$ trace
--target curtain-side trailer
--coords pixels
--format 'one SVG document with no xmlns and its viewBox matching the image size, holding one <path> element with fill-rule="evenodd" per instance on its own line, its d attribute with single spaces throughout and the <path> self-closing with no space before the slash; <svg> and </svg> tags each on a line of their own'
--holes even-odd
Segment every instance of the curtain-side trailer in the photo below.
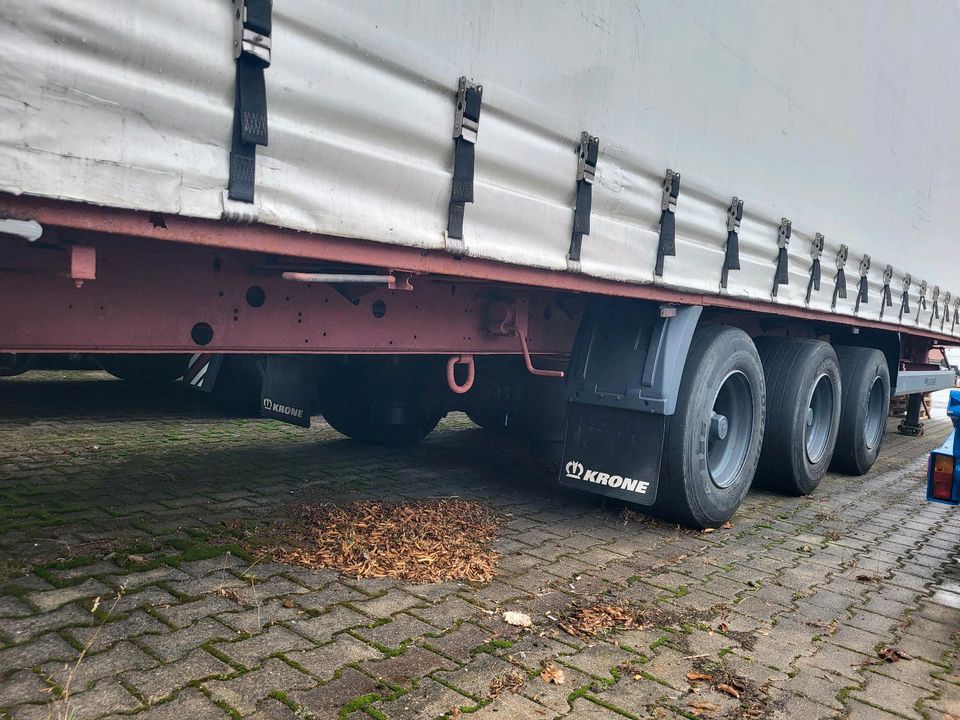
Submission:
<svg viewBox="0 0 960 720">
<path fill-rule="evenodd" d="M 811 493 L 829 468 L 856 474 L 868 471 L 880 450 L 891 395 L 910 395 L 906 432 L 917 432 L 921 393 L 953 385 L 956 373 L 928 362 L 932 346 L 958 344 L 960 187 L 959 9 L 947 2 L 625 2 L 193 0 L 0 2 L 0 348 L 0 371 L 17 372 L 43 353 L 88 353 L 121 377 L 180 374 L 198 388 L 254 397 L 262 414 L 303 425 L 319 411 L 336 430 L 362 441 L 400 446 L 418 441 L 451 409 L 465 409 L 480 425 L 562 443 L 559 483 L 623 499 L 690 526 L 717 526 L 731 517 L 754 482 L 789 494 Z"/>
</svg>

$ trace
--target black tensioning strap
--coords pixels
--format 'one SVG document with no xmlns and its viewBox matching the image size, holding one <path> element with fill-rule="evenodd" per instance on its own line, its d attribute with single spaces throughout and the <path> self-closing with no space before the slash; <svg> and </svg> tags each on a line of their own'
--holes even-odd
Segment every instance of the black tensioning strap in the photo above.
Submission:
<svg viewBox="0 0 960 720">
<path fill-rule="evenodd" d="M 448 237 L 462 240 L 465 204 L 474 202 L 475 149 L 482 99 L 482 87 L 468 82 L 463 76 L 458 87 L 456 116 L 454 132 L 455 144 L 451 198 L 449 206 L 447 233 Z"/>
<path fill-rule="evenodd" d="M 581 135 L 581 141 L 577 150 L 578 156 L 577 186 L 573 225 L 568 256 L 568 261 L 575 264 L 580 262 L 582 242 L 583 237 L 590 234 L 592 203 L 592 190 L 599 154 L 599 139 L 584 131 Z"/>
<path fill-rule="evenodd" d="M 676 246 L 675 242 L 676 230 L 675 217 L 676 205 L 680 189 L 680 174 L 667 169 L 663 187 L 659 239 L 655 270 L 655 276 L 662 276 L 664 269 L 664 257 L 676 255 Z"/>
<path fill-rule="evenodd" d="M 727 288 L 729 270 L 740 270 L 739 251 L 739 229 L 743 214 L 743 201 L 734 196 L 727 212 L 727 238 L 725 246 L 724 262 L 721 273 L 721 288 Z"/>
<path fill-rule="evenodd" d="M 256 158 L 256 145 L 268 145 L 267 108 L 264 71 L 270 65 L 272 0 L 247 0 L 238 4 L 242 24 L 238 39 L 239 53 L 236 60 L 234 120 L 232 135 L 228 197 L 233 200 L 253 203 L 254 197 Z"/>
</svg>

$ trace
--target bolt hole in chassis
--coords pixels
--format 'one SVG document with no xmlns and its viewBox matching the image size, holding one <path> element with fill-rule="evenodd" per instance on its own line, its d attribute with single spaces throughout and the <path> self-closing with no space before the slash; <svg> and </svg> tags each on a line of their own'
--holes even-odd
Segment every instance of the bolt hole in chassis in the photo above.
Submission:
<svg viewBox="0 0 960 720">
<path fill-rule="evenodd" d="M 748 5 L 712 17 L 709 33 L 684 3 L 543 8 L 530 4 L 348 3 L 257 0 L 75 3 L 44 0 L 0 8 L 11 34 L 0 53 L 0 114 L 11 131 L 0 137 L 0 206 L 0 374 L 16 374 L 46 353 L 93 353 L 102 367 L 132 382 L 169 379 L 183 360 L 185 381 L 247 410 L 304 426 L 319 411 L 334 428 L 358 440 L 396 446 L 418 442 L 450 409 L 463 409 L 483 427 L 519 434 L 554 450 L 562 484 L 618 498 L 690 526 L 715 526 L 733 515 L 754 481 L 780 493 L 809 494 L 830 468 L 862 474 L 877 460 L 891 394 L 911 395 L 902 432 L 918 433 L 921 393 L 953 384 L 954 372 L 928 363 L 933 342 L 955 343 L 960 302 L 946 290 L 955 218 L 956 103 L 939 89 L 950 84 L 956 23 L 937 7 L 796 4 Z M 852 44 L 823 27 L 854 27 L 884 43 Z M 860 130 L 855 143 L 821 115 L 823 107 Z M 826 166 L 847 181 L 841 193 L 817 181 Z M 917 109 L 937 109 L 921 134 L 909 133 Z M 906 266 L 876 272 L 866 251 Z M 731 104 L 716 93 L 729 87 L 744 89 Z M 914 52 L 919 46 L 937 48 L 941 63 Z M 903 237 L 916 239 L 917 251 L 904 258 Z M 155 38 L 177 36 L 177 54 Z M 789 205 L 797 224 L 772 211 Z M 638 87 L 637 77 L 669 80 Z"/>
<path fill-rule="evenodd" d="M 913 394 L 953 384 L 954 372 L 925 362 L 938 337 L 911 336 L 857 321 L 795 310 L 793 316 L 731 298 L 687 295 L 654 286 L 577 288 L 598 281 L 351 241 L 328 239 L 327 258 L 292 254 L 269 227 L 255 230 L 285 253 L 192 243 L 194 233 L 219 233 L 219 223 L 169 220 L 157 239 L 153 222 L 140 214 L 5 197 L 6 214 L 39 218 L 45 229 L 42 243 L 0 233 L 4 261 L 0 346 L 11 375 L 48 353 L 90 353 L 115 375 L 136 382 L 171 380 L 180 361 L 184 380 L 247 411 L 308 427 L 311 415 L 323 414 L 335 429 L 361 442 L 403 447 L 421 440 L 449 410 L 463 410 L 483 428 L 523 436 L 559 460 L 559 480 L 564 486 L 617 498 L 665 518 L 695 527 L 717 526 L 732 517 L 753 483 L 781 492 L 806 495 L 816 487 L 829 467 L 853 474 L 867 472 L 879 453 L 891 393 Z M 254 232 L 254 228 L 227 228 L 224 237 Z M 626 289 L 637 297 L 614 297 L 604 291 Z"/>
</svg>

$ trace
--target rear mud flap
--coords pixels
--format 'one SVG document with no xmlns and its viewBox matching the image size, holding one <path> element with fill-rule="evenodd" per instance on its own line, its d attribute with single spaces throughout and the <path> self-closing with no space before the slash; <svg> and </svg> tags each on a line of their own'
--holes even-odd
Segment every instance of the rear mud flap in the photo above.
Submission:
<svg viewBox="0 0 960 720">
<path fill-rule="evenodd" d="M 656 500 L 663 443 L 667 420 L 666 416 L 570 402 L 568 410 L 568 420 L 559 478 L 561 484 L 571 488 L 605 495 L 642 505 L 652 505 Z"/>
<path fill-rule="evenodd" d="M 311 416 L 316 403 L 317 362 L 312 358 L 292 356 L 272 355 L 267 357 L 261 392 L 261 416 L 306 428 L 310 427 Z"/>
<path fill-rule="evenodd" d="M 218 353 L 196 353 L 189 358 L 182 380 L 186 384 L 193 388 L 207 393 L 212 392 L 222 364 L 223 355 Z"/>
</svg>

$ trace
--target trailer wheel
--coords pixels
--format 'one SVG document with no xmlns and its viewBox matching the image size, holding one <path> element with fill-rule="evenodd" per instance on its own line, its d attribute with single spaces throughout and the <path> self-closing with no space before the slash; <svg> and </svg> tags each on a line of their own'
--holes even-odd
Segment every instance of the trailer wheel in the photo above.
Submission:
<svg viewBox="0 0 960 720">
<path fill-rule="evenodd" d="M 172 354 L 139 355 L 134 354 L 110 354 L 106 355 L 94 355 L 94 359 L 101 369 L 122 380 L 139 384 L 168 384 L 182 376 L 186 368 L 188 356 L 184 355 Z"/>
<path fill-rule="evenodd" d="M 245 355 L 225 355 L 211 394 L 216 402 L 222 407 L 243 417 L 260 417 L 261 393 L 266 362 L 266 355 Z"/>
<path fill-rule="evenodd" d="M 506 411 L 499 411 L 492 409 L 473 408 L 465 412 L 467 417 L 475 424 L 481 428 L 493 432 L 502 432 L 506 430 L 508 425 L 508 415 Z"/>
<path fill-rule="evenodd" d="M 376 419 L 377 411 L 371 411 L 369 405 L 351 401 L 333 400 L 325 403 L 322 410 L 324 419 L 336 431 L 352 439 L 369 444 L 391 447 L 406 447 L 416 444 L 430 433 L 437 425 L 443 414 L 426 408 L 410 408 L 403 412 L 391 422 Z"/>
<path fill-rule="evenodd" d="M 760 337 L 755 342 L 763 365 L 767 396 L 767 408 L 763 442 L 756 478 L 757 485 L 779 492 L 796 495 L 809 494 L 819 485 L 827 471 L 833 456 L 841 414 L 841 375 L 836 353 L 827 342 L 794 338 Z"/>
<path fill-rule="evenodd" d="M 36 356 L 31 354 L 17 353 L 0 353 L 0 377 L 13 377 L 24 373 L 31 369 L 35 362 Z"/>
<path fill-rule="evenodd" d="M 428 362 L 413 357 L 394 364 L 387 358 L 361 358 L 342 364 L 331 362 L 322 367 L 318 392 L 321 413 L 329 425 L 338 432 L 360 442 L 391 447 L 403 447 L 416 444 L 433 430 L 445 414 L 437 401 L 433 379 L 442 377 L 439 366 L 435 368 Z"/>
<path fill-rule="evenodd" d="M 862 475 L 870 469 L 876 460 L 883 440 L 890 401 L 890 377 L 886 358 L 882 352 L 869 348 L 841 346 L 835 348 L 840 367 L 842 387 L 842 404 L 839 429 L 831 469 L 851 475 Z"/>
<path fill-rule="evenodd" d="M 749 490 L 758 463 L 763 433 L 765 405 L 765 385 L 762 366 L 755 347 L 749 336 L 738 328 L 717 325 L 699 328 L 694 335 L 683 372 L 675 414 L 669 418 L 657 498 L 651 509 L 657 515 L 688 525 L 702 527 L 719 526 L 734 514 Z"/>
</svg>

